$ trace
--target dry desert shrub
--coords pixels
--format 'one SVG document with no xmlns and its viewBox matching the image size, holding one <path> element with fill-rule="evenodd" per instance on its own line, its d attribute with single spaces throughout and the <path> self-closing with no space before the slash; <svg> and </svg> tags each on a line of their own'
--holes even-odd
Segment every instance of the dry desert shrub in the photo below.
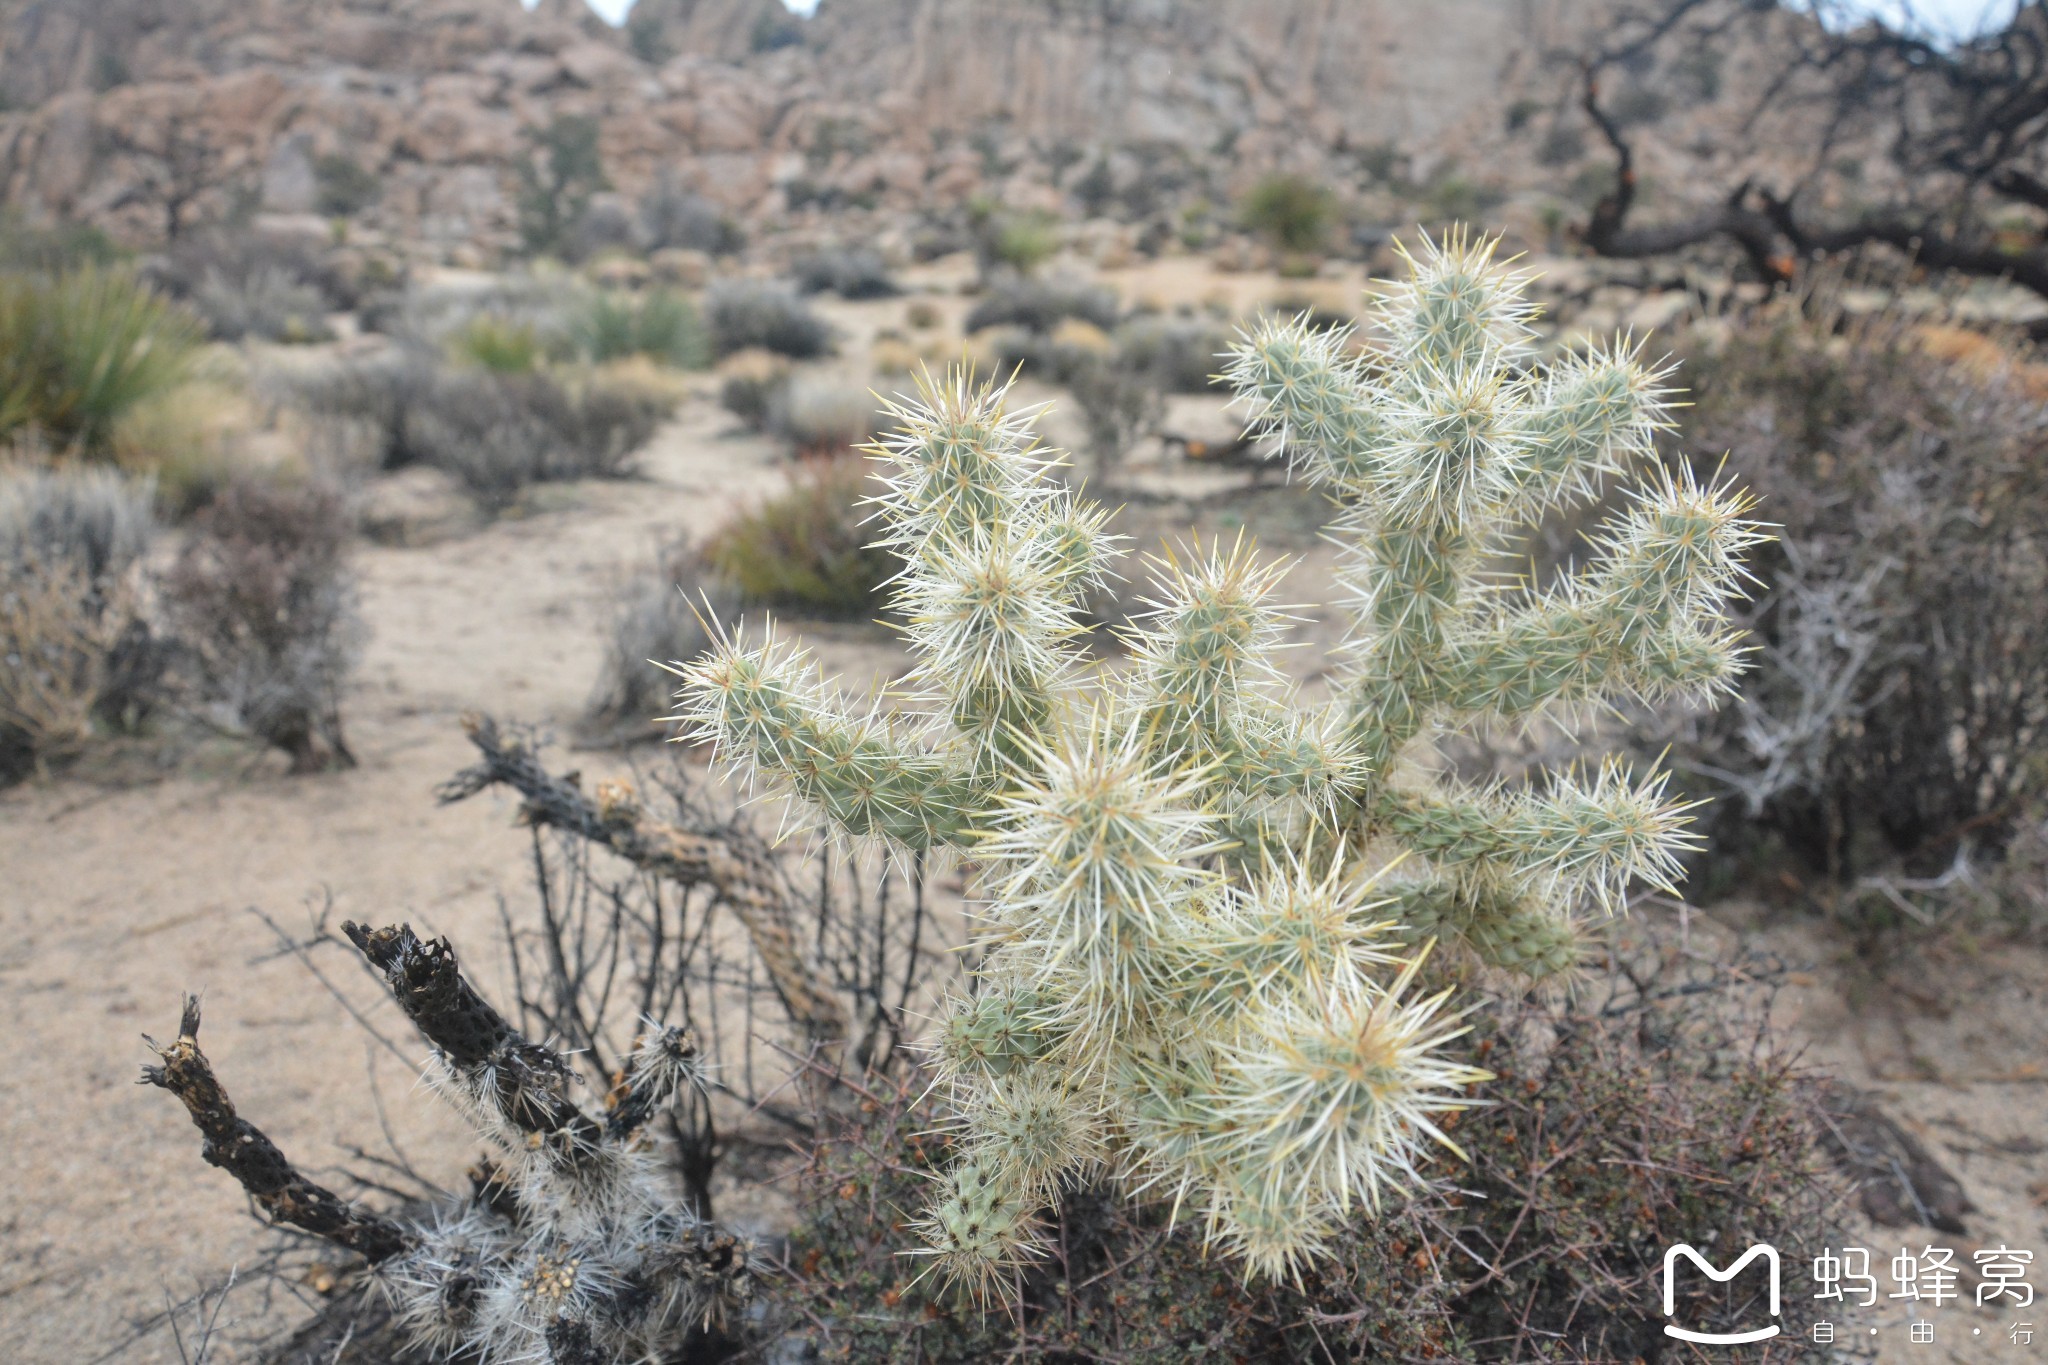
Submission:
<svg viewBox="0 0 2048 1365">
<path fill-rule="evenodd" d="M 586 731 L 597 737 L 629 740 L 659 737 L 667 729 L 658 719 L 670 709 L 675 680 L 665 665 L 696 658 L 712 644 L 712 632 L 736 623 L 740 604 L 737 591 L 710 569 L 687 540 L 664 547 L 649 570 L 622 581 L 613 605 L 612 625 L 599 678 L 583 720 Z"/>
<path fill-rule="evenodd" d="M 296 774 L 354 765 L 340 715 L 341 694 L 356 659 L 361 635 L 345 553 L 349 522 L 342 496 L 321 486 L 273 483 L 244 478 L 229 485 L 202 515 L 164 582 L 165 605 L 202 703 L 230 727 L 285 752 Z"/>
<path fill-rule="evenodd" d="M 1114 292 L 1076 280 L 1011 279 L 988 290 L 966 317 L 963 330 L 970 334 L 989 327 L 1013 326 L 1037 333 L 1051 333 L 1061 322 L 1071 319 L 1081 320 L 1107 332 L 1117 325 L 1119 306 Z"/>
<path fill-rule="evenodd" d="M 1607 1362 L 1656 1357 L 1662 1338 L 1658 1278 L 1665 1246 L 1688 1241 L 1724 1264 L 1755 1239 L 1803 1249 L 1825 1244 L 1843 1199 L 1815 1142 L 1814 1095 L 1805 1076 L 1764 1044 L 1762 1032 L 1705 1004 L 1703 984 L 1660 962 L 1607 998 L 1560 1009 L 1523 1004 L 1484 1024 L 1463 1054 L 1500 1072 L 1493 1103 L 1458 1115 L 1449 1130 L 1472 1164 L 1432 1168 L 1432 1187 L 1374 1221 L 1359 1213 L 1337 1230 L 1332 1254 L 1291 1281 L 1245 1284 L 1239 1268 L 1203 1251 L 1199 1232 L 1084 1183 L 1061 1196 L 1061 1235 L 1043 1263 L 1021 1271 L 1013 1312 L 988 1314 L 949 1293 L 902 1255 L 904 1219 L 960 1145 L 914 1106 L 927 1080 L 912 1074 L 866 1086 L 867 1101 L 813 1149 L 801 1183 L 802 1220 L 786 1250 L 787 1287 L 770 1298 L 770 1330 L 790 1356 L 867 1365 L 921 1362 L 1117 1360 L 1152 1365 L 1201 1360 L 1271 1363 L 1413 1360 Z M 1686 1317 L 1727 1330 L 1754 1316 L 1739 1284 L 1722 1288 L 1700 1280 L 1685 1288 Z M 1796 1340 L 1811 1314 L 1796 1253 L 1788 1252 L 1785 1333 Z"/>
<path fill-rule="evenodd" d="M 1702 725 L 1689 762 L 1737 798 L 1716 804 L 1716 828 L 1729 859 L 1769 868 L 1774 847 L 1799 870 L 1914 918 L 1935 914 L 1947 892 L 1966 893 L 1974 860 L 1994 859 L 2039 800 L 2048 774 L 2048 551 L 2039 532 L 2048 514 L 2048 406 L 2012 373 L 1930 355 L 1913 324 L 1899 317 L 1808 321 L 1789 309 L 1757 318 L 1695 364 L 1696 405 L 1685 421 L 1692 450 L 1727 453 L 1728 468 L 1756 490 L 1778 539 L 1758 556 L 1759 591 L 1748 613 L 1757 659 L 1735 705 Z"/>
<path fill-rule="evenodd" d="M 674 391 L 604 371 L 504 373 L 444 365 L 429 354 L 403 348 L 385 356 L 346 362 L 288 381 L 292 400 L 315 417 L 355 423 L 374 433 L 378 468 L 389 470 L 420 462 L 454 474 L 486 510 L 503 511 L 533 482 L 626 475 L 635 454 L 676 406 Z"/>
<path fill-rule="evenodd" d="M 890 274 L 887 263 L 880 253 L 870 248 L 856 247 L 831 247 L 810 253 L 794 262 L 791 273 L 800 290 L 807 294 L 831 292 L 851 301 L 894 297 L 903 291 Z"/>
<path fill-rule="evenodd" d="M 756 347 L 798 360 L 815 359 L 830 352 L 833 338 L 831 327 L 788 287 L 754 280 L 736 279 L 716 282 L 706 294 L 704 308 L 714 354 L 721 358 Z"/>
<path fill-rule="evenodd" d="M 704 558 L 722 579 L 732 584 L 744 602 L 811 616 L 858 618 L 874 613 L 882 604 L 885 583 L 900 565 L 892 553 L 873 544 L 863 500 L 874 492 L 862 461 L 842 459 L 813 463 L 793 473 L 788 489 L 729 521 L 704 545 Z"/>
<path fill-rule="evenodd" d="M 156 703 L 165 660 L 162 642 L 153 637 L 143 616 L 140 564 L 156 531 L 149 487 L 104 468 L 69 466 L 51 469 L 17 468 L 0 472 L 0 663 L 0 762 L 14 776 L 36 761 L 69 756 L 85 743 L 98 724 L 133 725 Z"/>
<path fill-rule="evenodd" d="M 789 376 L 771 389 L 767 400 L 766 429 L 789 443 L 799 457 L 809 459 L 831 458 L 846 455 L 879 432 L 883 421 L 880 400 L 866 387 L 846 380 L 802 373 Z"/>
</svg>

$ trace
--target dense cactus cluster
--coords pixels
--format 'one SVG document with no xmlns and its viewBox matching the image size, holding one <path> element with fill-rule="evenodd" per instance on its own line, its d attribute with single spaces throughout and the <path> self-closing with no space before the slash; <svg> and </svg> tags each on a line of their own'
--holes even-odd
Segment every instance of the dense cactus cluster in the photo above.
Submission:
<svg viewBox="0 0 2048 1365">
<path fill-rule="evenodd" d="M 1487 570 L 1509 533 L 1644 462 L 1667 411 L 1661 376 L 1625 344 L 1536 369 L 1522 280 L 1493 263 L 1491 245 L 1455 238 L 1427 250 L 1380 300 L 1373 346 L 1285 320 L 1261 325 L 1236 348 L 1227 377 L 1308 476 L 1334 494 L 1354 626 L 1328 703 L 1305 706 L 1273 659 L 1289 621 L 1272 597 L 1280 571 L 1237 543 L 1155 561 L 1156 609 L 1129 637 L 1130 664 L 1090 679 L 1077 642 L 1082 595 L 1118 554 L 1100 512 L 1065 484 L 996 389 L 955 376 L 901 406 L 883 444 L 882 539 L 905 560 L 895 600 L 919 659 L 910 704 L 849 706 L 796 646 L 729 638 L 686 670 L 682 712 L 743 772 L 777 779 L 839 831 L 913 850 L 966 849 L 980 870 L 983 961 L 971 992 L 948 1008 L 937 1046 L 961 1126 L 960 1153 L 921 1224 L 926 1249 L 950 1277 L 987 1289 L 1039 1251 L 1038 1217 L 1061 1181 L 1094 1169 L 1197 1217 L 1256 1274 L 1289 1275 L 1318 1253 L 1342 1217 L 1415 1180 L 1426 1148 L 1483 1075 L 1445 1052 L 1462 1029 L 1448 989 L 1421 983 L 1433 941 L 1456 963 L 1555 978 L 1580 959 L 1582 909 L 1613 906 L 1631 881 L 1668 882 L 1685 842 L 1683 805 L 1612 764 L 1529 790 L 1464 790 L 1427 776 L 1429 741 L 1447 728 L 1635 697 L 1715 696 L 1739 669 L 1739 646 L 1719 615 L 1757 533 L 1740 495 L 1652 472 L 1583 568 L 1549 591 L 1512 590 Z"/>
</svg>

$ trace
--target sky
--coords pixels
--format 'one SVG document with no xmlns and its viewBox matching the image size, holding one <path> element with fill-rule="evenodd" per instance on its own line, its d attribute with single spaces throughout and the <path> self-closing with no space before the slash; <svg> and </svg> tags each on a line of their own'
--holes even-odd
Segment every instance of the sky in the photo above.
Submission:
<svg viewBox="0 0 2048 1365">
<path fill-rule="evenodd" d="M 2019 0 L 1854 0 L 1853 8 L 1895 20 L 1908 9 L 1920 19 L 1946 34 L 1961 36 L 1981 29 L 1993 22 L 2002 22 L 2014 12 Z M 634 0 L 587 0 L 593 10 L 613 24 L 622 24 Z M 792 11 L 809 15 L 816 7 L 818 0 L 782 0 Z"/>
</svg>

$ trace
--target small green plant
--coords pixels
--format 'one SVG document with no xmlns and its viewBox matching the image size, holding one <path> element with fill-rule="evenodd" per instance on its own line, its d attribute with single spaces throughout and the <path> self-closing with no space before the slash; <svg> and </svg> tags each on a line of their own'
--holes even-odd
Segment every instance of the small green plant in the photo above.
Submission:
<svg viewBox="0 0 2048 1365">
<path fill-rule="evenodd" d="M 120 268 L 87 264 L 54 276 L 0 275 L 0 436 L 27 425 L 59 444 L 76 445 L 93 454 L 103 452 L 116 421 L 138 402 L 184 382 L 194 372 L 203 331 L 199 320 Z"/>
<path fill-rule="evenodd" d="M 1327 188 L 1300 175 L 1276 174 L 1261 180 L 1246 196 L 1240 206 L 1240 219 L 1246 228 L 1266 236 L 1279 251 L 1295 254 L 1309 254 L 1322 250 L 1335 216 L 1336 205 Z"/>
<path fill-rule="evenodd" d="M 871 490 L 859 461 L 833 460 L 813 464 L 796 474 L 787 490 L 727 523 L 704 545 L 703 558 L 712 571 L 736 588 L 744 602 L 815 616 L 859 617 L 871 614 L 882 602 L 885 584 L 900 565 L 888 551 L 869 544 L 860 502 Z"/>
<path fill-rule="evenodd" d="M 527 250 L 536 255 L 559 255 L 567 248 L 570 233 L 583 216 L 594 194 L 609 188 L 599 147 L 600 125 L 593 119 L 572 115 L 556 115 L 545 128 L 530 133 L 531 150 L 516 163 L 521 186 L 517 202 L 520 236 Z"/>
<path fill-rule="evenodd" d="M 377 176 L 348 154 L 336 152 L 316 158 L 313 168 L 316 185 L 315 209 L 323 215 L 338 218 L 352 217 L 377 201 L 382 191 Z"/>
<path fill-rule="evenodd" d="M 708 361 L 709 336 L 694 307 L 681 294 L 661 289 L 639 297 L 609 292 L 592 297 L 570 324 L 570 343 L 583 358 L 598 363 L 639 355 L 676 368 L 699 369 Z"/>
<path fill-rule="evenodd" d="M 1685 804 L 1611 762 L 1522 790 L 1474 790 L 1426 778 L 1432 735 L 1485 718 L 1507 722 L 1626 695 L 1712 698 L 1728 689 L 1741 653 L 1721 614 L 1757 534 L 1741 496 L 1676 472 L 1653 472 L 1601 540 L 1599 556 L 1555 589 L 1512 595 L 1487 578 L 1488 554 L 1506 532 L 1589 495 L 1645 458 L 1668 411 L 1659 375 L 1626 349 L 1599 350 L 1535 371 L 1522 278 L 1493 265 L 1491 245 L 1455 237 L 1430 247 L 1378 304 L 1383 355 L 1369 372 L 1340 334 L 1266 321 L 1236 347 L 1227 374 L 1256 419 L 1343 508 L 1331 532 L 1348 550 L 1342 582 L 1355 624 L 1331 704 L 1304 709 L 1273 660 L 1288 620 L 1272 600 L 1279 573 L 1241 542 L 1154 562 L 1155 614 L 1128 635 L 1130 666 L 1086 689 L 1077 640 L 1084 597 L 1115 555 L 1101 512 L 1070 490 L 995 390 L 957 376 L 892 411 L 879 542 L 904 557 L 893 600 L 920 661 L 911 683 L 936 706 L 917 729 L 842 703 L 800 650 L 731 638 L 687 669 L 681 712 L 742 772 L 776 777 L 839 832 L 912 850 L 971 849 L 985 902 L 979 989 L 945 1011 L 937 1044 L 961 1145 L 918 1227 L 924 1253 L 947 1279 L 993 1291 L 1044 1250 L 1040 1213 L 1071 1182 L 1106 1175 L 1193 1216 L 1253 1274 L 1290 1279 L 1321 1260 L 1345 1220 L 1414 1185 L 1430 1148 L 1485 1074 L 1447 1050 L 1464 1029 L 1447 984 L 1423 974 L 1431 940 L 1457 965 L 1557 980 L 1583 960 L 1587 910 L 1612 911 L 1638 878 L 1669 885 L 1687 843 Z"/>
<path fill-rule="evenodd" d="M 1059 250 L 1059 240 L 1056 224 L 1046 217 L 1035 215 L 1007 216 L 995 229 L 991 254 L 996 263 L 1007 266 L 1021 274 L 1029 275 Z"/>
<path fill-rule="evenodd" d="M 545 348 L 538 329 L 532 322 L 507 318 L 481 312 L 455 330 L 449 338 L 449 351 L 458 360 L 496 374 L 527 374 L 537 369 L 544 357 Z"/>
</svg>

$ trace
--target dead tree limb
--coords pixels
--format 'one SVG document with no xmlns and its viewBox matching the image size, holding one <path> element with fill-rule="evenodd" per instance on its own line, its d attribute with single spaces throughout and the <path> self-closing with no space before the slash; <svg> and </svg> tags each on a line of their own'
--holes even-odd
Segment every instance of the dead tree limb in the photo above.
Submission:
<svg viewBox="0 0 2048 1365">
<path fill-rule="evenodd" d="M 503 736 L 490 716 L 465 716 L 464 729 L 483 759 L 442 785 L 436 794 L 444 804 L 466 799 L 494 786 L 509 786 L 522 797 L 520 820 L 530 825 L 555 828 L 606 847 L 633 865 L 685 888 L 707 886 L 740 920 L 787 1013 L 811 1044 L 837 1047 L 849 1033 L 845 1008 L 800 948 L 786 890 L 768 857 L 714 832 L 690 830 L 657 819 L 644 810 L 628 784 L 602 783 L 593 801 L 572 779 L 552 776 L 525 745 Z"/>
<path fill-rule="evenodd" d="M 1822 0 L 1805 16 L 1751 0 L 1655 0 L 1619 11 L 1597 47 L 1579 57 L 1579 106 L 1615 157 L 1615 187 L 1597 202 L 1579 233 L 1598 255 L 1630 259 L 1661 255 L 1718 239 L 1735 245 L 1767 283 L 1787 283 L 1802 263 L 1881 245 L 1923 269 L 2005 280 L 2048 300 L 2048 232 L 2012 223 L 2048 208 L 2048 0 L 2023 0 L 2006 26 L 1965 40 L 1940 42 L 1904 23 L 1887 24 Z M 1772 64 L 1740 128 L 1757 147 L 1804 164 L 1790 191 L 1774 190 L 1753 164 L 1717 206 L 1659 223 L 1637 224 L 1637 148 L 1602 98 L 1602 77 L 1612 70 L 1653 71 L 1661 60 L 1744 42 L 1763 52 Z M 1840 197 L 1854 206 L 1824 211 L 1843 151 L 1867 151 L 1889 163 L 1890 184 L 1875 196 L 1856 186 Z"/>
<path fill-rule="evenodd" d="M 162 1060 L 161 1065 L 144 1067 L 140 1082 L 170 1090 L 185 1104 L 204 1140 L 202 1151 L 205 1161 L 230 1173 L 274 1221 L 299 1228 L 363 1256 L 372 1265 L 411 1250 L 417 1239 L 394 1222 L 362 1211 L 329 1190 L 303 1177 L 267 1135 L 239 1116 L 196 1041 L 200 1022 L 200 1001 L 188 995 L 184 1003 L 177 1041 L 165 1047 L 145 1038 Z"/>
</svg>

